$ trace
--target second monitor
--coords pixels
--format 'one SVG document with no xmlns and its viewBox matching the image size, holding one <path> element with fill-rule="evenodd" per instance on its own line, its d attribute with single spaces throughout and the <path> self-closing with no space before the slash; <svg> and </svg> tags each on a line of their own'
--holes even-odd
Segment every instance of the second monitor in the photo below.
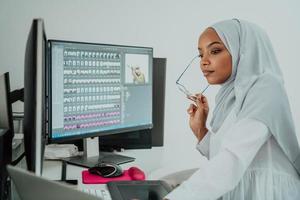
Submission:
<svg viewBox="0 0 300 200">
<path fill-rule="evenodd" d="M 148 47 L 121 46 L 113 45 L 97 44 L 50 40 L 48 49 L 50 53 L 49 73 L 49 136 L 50 142 L 63 141 L 81 138 L 85 138 L 126 132 L 145 129 L 151 129 L 153 125 L 152 118 L 152 84 L 153 49 Z"/>
</svg>

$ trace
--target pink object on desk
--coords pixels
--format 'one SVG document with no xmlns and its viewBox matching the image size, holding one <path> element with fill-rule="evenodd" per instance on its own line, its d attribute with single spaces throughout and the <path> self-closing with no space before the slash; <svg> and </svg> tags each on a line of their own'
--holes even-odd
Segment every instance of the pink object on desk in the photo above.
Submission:
<svg viewBox="0 0 300 200">
<path fill-rule="evenodd" d="M 132 179 L 133 180 L 145 180 L 145 176 L 144 172 L 140 169 L 136 167 L 132 167 L 128 169 L 128 174 Z"/>
<path fill-rule="evenodd" d="M 105 184 L 112 181 L 121 181 L 140 180 L 145 180 L 145 175 L 143 171 L 136 167 L 132 167 L 127 170 L 124 170 L 122 175 L 118 177 L 112 177 L 108 178 L 100 177 L 102 176 L 92 174 L 87 170 L 82 171 L 82 182 L 85 184 Z"/>
</svg>

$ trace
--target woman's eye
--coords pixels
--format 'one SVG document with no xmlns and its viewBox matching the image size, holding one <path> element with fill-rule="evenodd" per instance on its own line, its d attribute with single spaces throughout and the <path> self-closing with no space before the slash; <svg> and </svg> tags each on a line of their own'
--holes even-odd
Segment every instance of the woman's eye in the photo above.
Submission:
<svg viewBox="0 0 300 200">
<path fill-rule="evenodd" d="M 216 54 L 222 51 L 219 49 L 215 49 L 211 51 L 211 54 Z"/>
</svg>

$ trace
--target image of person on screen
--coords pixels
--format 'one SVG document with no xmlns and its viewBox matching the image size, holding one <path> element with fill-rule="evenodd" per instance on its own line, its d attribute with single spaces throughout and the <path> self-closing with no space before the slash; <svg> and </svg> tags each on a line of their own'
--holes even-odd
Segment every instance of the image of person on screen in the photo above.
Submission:
<svg viewBox="0 0 300 200">
<path fill-rule="evenodd" d="M 207 118 L 209 111 L 208 99 L 202 94 L 196 94 L 194 102 L 187 109 L 190 127 L 198 142 L 196 147 L 200 153 L 197 159 L 199 168 L 175 185 L 181 184 L 164 198 L 174 200 L 203 200 L 211 199 L 234 200 L 277 200 L 284 199 L 293 200 L 300 199 L 299 160 L 300 151 L 288 98 L 284 86 L 284 80 L 271 43 L 265 31 L 257 25 L 243 20 L 233 19 L 219 22 L 206 29 L 200 36 L 198 42 L 199 55 L 201 59 L 199 66 L 210 85 L 221 85 L 215 100 L 215 104 L 209 128 L 207 122 Z"/>
<path fill-rule="evenodd" d="M 138 66 L 132 66 L 131 69 L 132 70 L 133 82 L 136 84 L 145 84 L 145 76 L 140 67 Z"/>
</svg>

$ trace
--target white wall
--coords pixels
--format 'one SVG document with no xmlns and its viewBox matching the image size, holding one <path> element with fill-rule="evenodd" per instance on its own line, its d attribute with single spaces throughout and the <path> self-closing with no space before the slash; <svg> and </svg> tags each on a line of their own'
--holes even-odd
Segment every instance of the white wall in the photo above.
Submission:
<svg viewBox="0 0 300 200">
<path fill-rule="evenodd" d="M 0 74 L 9 71 L 11 78 L 11 88 L 15 89 L 23 86 L 23 65 L 25 44 L 32 18 L 39 17 L 44 18 L 47 37 L 51 39 L 56 39 L 116 44 L 144 46 L 150 46 L 154 48 L 154 57 L 166 57 L 168 60 L 166 93 L 165 144 L 166 149 L 164 163 L 180 165 L 183 163 L 192 164 L 198 154 L 194 149 L 195 145 L 195 140 L 188 126 L 188 120 L 186 112 L 189 103 L 177 89 L 174 82 L 191 57 L 196 54 L 198 35 L 209 25 L 220 20 L 234 18 L 240 18 L 252 21 L 262 26 L 268 33 L 272 41 L 284 74 L 287 90 L 292 108 L 297 130 L 300 131 L 300 98 L 298 78 L 300 71 L 299 58 L 298 54 L 300 45 L 300 16 L 299 12 L 300 4 L 298 0 L 278 0 L 268 1 L 256 0 L 246 1 L 234 0 L 220 1 L 188 0 L 183 1 L 167 0 L 56 0 L 49 1 L 42 0 L 0 0 Z M 211 88 L 207 93 L 213 111 L 215 88 Z M 21 109 L 16 106 L 15 110 Z"/>
</svg>

